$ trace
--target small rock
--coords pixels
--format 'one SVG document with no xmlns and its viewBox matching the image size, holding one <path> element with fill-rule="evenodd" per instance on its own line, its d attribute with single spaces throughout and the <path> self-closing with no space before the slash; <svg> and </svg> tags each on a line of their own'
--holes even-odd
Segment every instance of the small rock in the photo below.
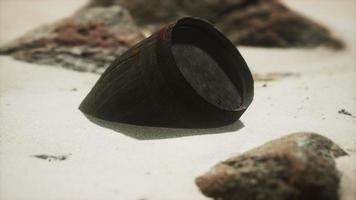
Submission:
<svg viewBox="0 0 356 200">
<path fill-rule="evenodd" d="M 222 200 L 252 199 L 265 200 L 305 200 L 309 199 L 318 200 L 337 200 L 340 178 L 335 166 L 334 158 L 348 154 L 330 140 L 320 135 L 312 133 L 296 133 L 285 137 L 272 141 L 239 156 L 233 157 L 218 164 L 205 174 L 196 179 L 196 183 L 202 192 L 207 196 Z"/>
</svg>

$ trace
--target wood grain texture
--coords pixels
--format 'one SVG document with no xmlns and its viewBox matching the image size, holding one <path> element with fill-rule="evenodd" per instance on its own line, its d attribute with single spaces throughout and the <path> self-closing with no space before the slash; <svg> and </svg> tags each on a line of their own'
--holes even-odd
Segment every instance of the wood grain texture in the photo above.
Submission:
<svg viewBox="0 0 356 200">
<path fill-rule="evenodd" d="M 104 73 L 91 91 L 80 105 L 80 109 L 85 113 L 106 120 L 141 125 L 169 127 L 214 127 L 226 125 L 238 120 L 251 102 L 253 95 L 253 80 L 250 72 L 242 57 L 233 45 L 219 32 L 208 23 L 199 19 L 189 18 L 184 18 L 169 25 L 138 44 L 119 57 Z M 193 79 L 201 76 L 202 71 L 188 71 L 189 77 L 178 68 L 176 59 L 183 59 L 179 57 L 174 57 L 172 50 L 172 44 L 183 42 L 203 49 L 208 53 L 203 56 L 193 53 L 191 58 L 201 64 L 215 60 L 217 63 L 214 70 L 224 74 L 225 80 L 218 76 L 214 77 L 221 79 L 214 82 L 203 80 L 204 84 L 209 85 L 211 94 L 199 92 L 202 87 L 201 83 L 195 87 L 191 84 Z M 211 99 L 223 94 L 230 97 L 221 99 L 219 104 L 212 103 Z M 208 71 L 210 67 L 201 65 L 201 70 Z M 178 31 L 183 27 L 191 31 Z M 206 43 L 209 39 L 216 42 Z M 220 91 L 223 86 L 227 91 Z M 206 56 L 212 57 L 207 60 Z M 193 63 L 184 63 L 188 65 Z"/>
</svg>

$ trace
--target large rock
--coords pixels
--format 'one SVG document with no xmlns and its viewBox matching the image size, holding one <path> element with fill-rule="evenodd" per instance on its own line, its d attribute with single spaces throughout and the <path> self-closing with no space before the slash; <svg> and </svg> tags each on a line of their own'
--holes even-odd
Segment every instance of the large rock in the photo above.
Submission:
<svg viewBox="0 0 356 200">
<path fill-rule="evenodd" d="M 217 24 L 225 34 L 227 34 L 230 39 L 237 44 L 253 46 L 278 47 L 313 47 L 324 46 L 339 49 L 343 48 L 344 44 L 339 39 L 335 38 L 327 28 L 309 19 L 298 13 L 291 10 L 287 7 L 277 0 L 256 0 L 234 8 L 233 10 L 226 12 L 217 19 Z"/>
<path fill-rule="evenodd" d="M 328 29 L 321 25 L 291 10 L 278 0 L 181 0 L 168 0 L 164 1 L 158 0 L 133 0 L 129 1 L 123 0 L 92 0 L 90 6 L 105 6 L 118 4 L 130 10 L 138 24 L 151 27 L 158 27 L 163 23 L 186 15 L 202 17 L 214 23 L 237 45 L 259 46 L 272 47 L 310 47 L 325 46 L 338 49 L 343 48 L 343 43 L 332 35 Z"/>
<path fill-rule="evenodd" d="M 111 6 L 107 7 L 93 7 L 82 9 L 70 17 L 52 24 L 42 26 L 28 33 L 22 37 L 0 48 L 0 54 L 8 54 L 17 59 L 29 62 L 51 65 L 61 66 L 80 71 L 94 72 L 101 73 L 114 59 L 139 41 L 144 38 L 132 19 L 128 11 L 118 6 Z"/>
<path fill-rule="evenodd" d="M 119 5 L 129 10 L 135 20 L 139 24 L 161 24 L 170 22 L 180 17 L 180 13 L 179 0 L 93 0 L 89 3 L 88 7 L 106 6 Z"/>
<path fill-rule="evenodd" d="M 289 9 L 277 0 L 167 0 L 163 1 L 159 0 L 92 0 L 90 3 L 72 16 L 68 18 L 52 24 L 39 27 L 20 38 L 0 48 L 0 54 L 10 55 L 19 60 L 41 64 L 61 66 L 79 71 L 101 73 L 113 62 L 115 58 L 144 38 L 143 33 L 148 36 L 164 24 L 183 16 L 200 16 L 214 23 L 237 45 L 242 45 L 276 47 L 309 47 L 326 46 L 338 49 L 343 48 L 343 42 L 333 37 L 329 30 L 321 25 L 312 21 Z M 127 8 L 133 16 L 125 9 L 123 7 Z"/>
<path fill-rule="evenodd" d="M 347 155 L 341 148 L 328 139 L 320 135 L 311 133 L 296 133 L 270 142 L 243 154 L 229 159 L 218 164 L 205 174 L 196 179 L 196 183 L 200 189 L 205 195 L 221 200 L 307 200 L 311 199 L 316 200 L 337 200 L 338 196 L 339 180 L 340 182 L 339 173 L 335 166 L 334 158 L 341 156 Z"/>
</svg>

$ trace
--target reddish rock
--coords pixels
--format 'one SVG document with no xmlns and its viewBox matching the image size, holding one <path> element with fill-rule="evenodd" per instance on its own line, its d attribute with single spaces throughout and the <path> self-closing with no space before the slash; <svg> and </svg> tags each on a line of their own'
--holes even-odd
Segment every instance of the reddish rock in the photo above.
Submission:
<svg viewBox="0 0 356 200">
<path fill-rule="evenodd" d="M 263 200 L 305 200 L 309 199 L 318 200 L 337 200 L 338 196 L 339 180 L 340 182 L 339 173 L 335 166 L 334 158 L 341 156 L 347 155 L 341 148 L 328 139 L 320 135 L 312 133 L 296 133 L 270 142 L 243 154 L 229 159 L 218 164 L 205 174 L 196 179 L 196 183 L 202 192 L 206 195 L 215 199 L 224 200 L 254 199 Z"/>
<path fill-rule="evenodd" d="M 73 16 L 50 25 L 45 25 L 34 30 L 22 37 L 0 48 L 0 54 L 8 54 L 17 59 L 35 63 L 51 65 L 56 65 L 80 71 L 95 72 L 100 73 L 119 55 L 144 38 L 127 11 L 118 6 L 111 6 L 109 7 L 101 7 L 85 8 L 74 14 Z"/>
</svg>

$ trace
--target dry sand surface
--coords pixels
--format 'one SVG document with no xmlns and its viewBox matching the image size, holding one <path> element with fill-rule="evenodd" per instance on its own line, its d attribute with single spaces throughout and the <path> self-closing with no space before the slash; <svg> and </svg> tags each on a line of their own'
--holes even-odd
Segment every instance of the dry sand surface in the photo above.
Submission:
<svg viewBox="0 0 356 200">
<path fill-rule="evenodd" d="M 202 195 L 194 183 L 194 178 L 206 171 L 216 163 L 230 156 L 238 154 L 271 140 L 290 133 L 300 131 L 310 131 L 319 133 L 330 138 L 348 152 L 350 156 L 337 159 L 337 166 L 343 174 L 340 192 L 343 200 L 356 199 L 356 117 L 337 113 L 342 108 L 356 116 L 356 32 L 356 1 L 350 0 L 292 0 L 288 4 L 333 28 L 336 33 L 347 42 L 348 48 L 339 52 L 326 49 L 307 50 L 297 49 L 270 49 L 239 47 L 253 72 L 264 73 L 286 72 L 294 74 L 271 82 L 255 82 L 255 99 L 240 121 L 226 127 L 205 130 L 149 128 L 129 125 L 96 121 L 100 126 L 87 119 L 78 109 L 78 105 L 100 76 L 93 74 L 83 73 L 47 66 L 42 66 L 16 61 L 8 57 L 0 56 L 0 199 L 4 200 L 93 199 L 152 200 L 203 200 L 207 198 Z M 26 31 L 43 23 L 47 23 L 66 16 L 85 3 L 85 1 L 33 0 L 0 0 L 0 44 L 21 35 Z M 65 155 L 66 159 L 54 159 L 46 160 L 33 157 L 40 154 L 53 155 Z"/>
</svg>

